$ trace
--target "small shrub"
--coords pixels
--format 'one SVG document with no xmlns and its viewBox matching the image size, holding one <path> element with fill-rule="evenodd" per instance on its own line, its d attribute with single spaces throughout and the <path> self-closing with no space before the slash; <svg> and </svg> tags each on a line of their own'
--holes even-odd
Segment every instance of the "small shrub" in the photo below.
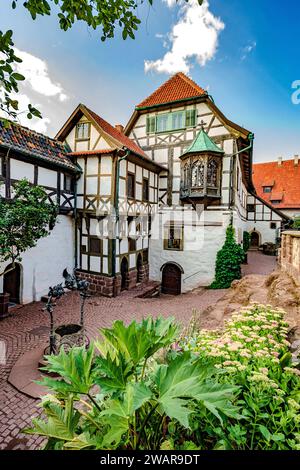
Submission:
<svg viewBox="0 0 300 470">
<path fill-rule="evenodd" d="M 245 231 L 243 233 L 243 249 L 246 254 L 249 249 L 250 247 L 250 236 L 249 232 Z"/>
<path fill-rule="evenodd" d="M 216 262 L 215 275 L 215 279 L 209 288 L 216 289 L 222 289 L 229 288 L 233 280 L 240 279 L 241 277 L 241 264 L 245 258 L 245 252 L 237 242 L 236 244 L 235 236 L 235 232 L 233 226 L 229 225 L 226 231 L 226 238 L 223 246 L 217 254 Z"/>
<path fill-rule="evenodd" d="M 198 353 L 204 364 L 213 363 L 215 368 L 223 372 L 221 382 L 239 387 L 238 402 L 241 407 L 241 414 L 243 418 L 239 420 L 229 419 L 226 426 L 221 426 L 215 421 L 202 420 L 202 442 L 207 442 L 207 435 L 213 440 L 215 449 L 268 450 L 300 450 L 300 371 L 291 362 L 291 355 L 288 348 L 289 344 L 287 337 L 288 326 L 283 319 L 283 312 L 268 306 L 254 304 L 238 313 L 233 315 L 231 320 L 225 323 L 225 331 L 201 331 L 184 342 L 184 348 Z M 199 443 L 200 437 L 195 441 Z"/>
</svg>

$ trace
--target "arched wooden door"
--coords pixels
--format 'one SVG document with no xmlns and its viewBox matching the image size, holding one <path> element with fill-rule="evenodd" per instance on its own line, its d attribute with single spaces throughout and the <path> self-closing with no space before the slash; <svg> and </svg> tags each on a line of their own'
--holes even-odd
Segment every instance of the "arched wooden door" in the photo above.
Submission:
<svg viewBox="0 0 300 470">
<path fill-rule="evenodd" d="M 121 290 L 123 290 L 127 288 L 128 266 L 128 261 L 126 257 L 124 257 L 121 262 L 121 273 L 122 279 L 121 286 Z"/>
<path fill-rule="evenodd" d="M 180 268 L 176 265 L 172 263 L 168 263 L 163 267 L 162 274 L 162 293 L 174 295 L 179 295 L 181 292 L 181 272 Z"/>
<path fill-rule="evenodd" d="M 19 264 L 15 264 L 15 268 L 14 269 L 7 272 L 4 276 L 4 278 L 3 291 L 10 294 L 10 298 L 9 301 L 13 303 L 20 303 L 20 285 L 21 271 L 20 266 Z M 5 270 L 9 270 L 12 266 L 13 265 L 9 265 Z"/>
<path fill-rule="evenodd" d="M 141 282 L 142 280 L 142 268 L 143 266 L 142 257 L 140 253 L 139 254 L 137 258 L 137 282 Z"/>
<path fill-rule="evenodd" d="M 254 248 L 258 248 L 259 246 L 259 236 L 258 232 L 254 231 L 251 234 L 251 247 Z"/>
</svg>

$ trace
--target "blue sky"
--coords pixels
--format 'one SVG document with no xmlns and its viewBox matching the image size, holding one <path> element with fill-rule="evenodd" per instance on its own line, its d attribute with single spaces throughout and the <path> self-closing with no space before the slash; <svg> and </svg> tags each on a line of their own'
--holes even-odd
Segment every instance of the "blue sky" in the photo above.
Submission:
<svg viewBox="0 0 300 470">
<path fill-rule="evenodd" d="M 169 50 L 179 69 L 182 62 L 191 77 L 201 86 L 209 89 L 216 103 L 227 117 L 255 133 L 254 161 L 268 161 L 278 157 L 289 158 L 300 151 L 300 106 L 292 103 L 292 83 L 300 78 L 300 50 L 298 46 L 300 13 L 299 1 L 292 0 L 288 2 L 267 0 L 210 0 L 204 16 L 212 21 L 213 35 L 196 22 L 195 7 L 183 7 L 170 0 L 154 0 L 153 8 L 144 3 L 139 9 L 142 24 L 134 42 L 129 39 L 123 42 L 119 31 L 114 39 L 101 43 L 99 33 L 90 30 L 83 24 L 77 24 L 68 32 L 60 32 L 55 15 L 50 18 L 39 18 L 33 22 L 21 3 L 14 12 L 10 7 L 11 2 L 7 0 L 0 8 L 0 26 L 2 30 L 13 29 L 16 48 L 27 53 L 26 59 L 27 69 L 32 81 L 21 89 L 23 104 L 27 99 L 40 105 L 45 121 L 36 127 L 53 136 L 77 104 L 83 102 L 112 123 L 127 123 L 135 105 L 148 95 L 169 76 L 165 55 Z M 170 35 L 174 26 L 182 29 L 182 36 L 176 44 Z M 181 28 L 185 18 L 190 14 L 195 30 Z M 184 48 L 194 54 L 190 57 L 177 57 Z M 150 61 L 149 70 L 145 72 L 145 61 Z M 38 76 L 40 68 L 44 69 L 37 85 Z M 165 73 L 157 73 L 162 68 Z"/>
</svg>

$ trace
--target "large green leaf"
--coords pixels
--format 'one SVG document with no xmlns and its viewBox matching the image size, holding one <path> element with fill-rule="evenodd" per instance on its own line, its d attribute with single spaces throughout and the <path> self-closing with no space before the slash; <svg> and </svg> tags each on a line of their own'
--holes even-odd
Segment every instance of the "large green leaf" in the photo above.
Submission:
<svg viewBox="0 0 300 470">
<path fill-rule="evenodd" d="M 106 403 L 107 408 L 100 413 L 104 425 L 108 425 L 109 428 L 103 438 L 103 446 L 108 447 L 113 444 L 117 447 L 122 437 L 129 429 L 130 422 L 132 419 L 135 411 L 139 409 L 144 404 L 151 399 L 152 393 L 150 389 L 143 383 L 129 383 L 126 388 L 124 395 L 122 399 L 116 399 L 108 400 Z"/>
<path fill-rule="evenodd" d="M 201 379 L 202 373 L 199 364 L 191 361 L 191 355 L 187 352 L 172 359 L 168 366 L 164 365 L 159 366 L 154 379 L 156 383 L 159 395 L 158 400 L 163 410 L 169 417 L 177 419 L 184 427 L 189 427 L 189 416 L 191 413 L 191 408 L 188 407 L 189 403 L 189 398 L 194 398 L 201 389 Z"/>
<path fill-rule="evenodd" d="M 213 381 L 205 383 L 201 386 L 201 391 L 195 395 L 196 399 L 203 403 L 204 406 L 208 409 L 222 422 L 223 422 L 220 412 L 227 416 L 232 417 L 236 419 L 240 419 L 244 417 L 239 414 L 237 406 L 232 405 L 231 400 L 239 388 L 237 387 L 224 384 L 219 384 Z"/>
<path fill-rule="evenodd" d="M 23 432 L 30 434 L 37 434 L 62 440 L 71 440 L 74 438 L 75 430 L 79 420 L 80 416 L 79 412 L 73 409 L 72 399 L 70 397 L 69 403 L 64 407 L 53 402 L 49 402 L 44 408 L 48 421 L 44 421 L 41 419 L 32 419 L 33 428 L 23 430 Z"/>
<path fill-rule="evenodd" d="M 229 399 L 238 388 L 226 385 L 218 384 L 207 380 L 213 373 L 210 367 L 204 367 L 197 361 L 193 361 L 188 352 L 178 356 L 170 362 L 168 366 L 164 365 L 158 367 L 155 377 L 159 395 L 158 400 L 163 410 L 169 417 L 177 419 L 183 426 L 189 427 L 189 417 L 191 413 L 191 398 L 195 401 L 201 401 L 205 407 L 222 420 L 219 412 L 232 416 L 237 416 L 237 409 L 230 404 Z"/>
<path fill-rule="evenodd" d="M 67 394 L 72 392 L 85 394 L 88 393 L 93 383 L 93 379 L 91 371 L 94 351 L 93 346 L 91 346 L 87 349 L 84 346 L 80 347 L 74 347 L 67 353 L 61 348 L 59 355 L 50 355 L 46 357 L 48 363 L 44 368 L 45 370 L 59 374 L 63 379 L 58 380 L 48 377 L 44 377 L 41 384 L 58 392 Z"/>
<path fill-rule="evenodd" d="M 118 363 L 121 354 L 135 368 L 142 362 L 149 358 L 159 349 L 167 346 L 175 340 L 178 333 L 178 328 L 174 323 L 173 318 L 165 319 L 161 317 L 154 319 L 150 317 L 138 324 L 134 321 L 127 326 L 121 321 L 114 322 L 113 327 L 109 329 L 100 329 L 104 340 L 96 342 L 96 346 L 104 357 L 107 357 L 108 355 Z"/>
<path fill-rule="evenodd" d="M 72 450 L 93 449 L 100 449 L 102 444 L 102 439 L 97 436 L 91 436 L 86 432 L 79 435 L 75 436 L 72 440 L 67 442 L 64 444 L 64 448 L 68 450 Z"/>
<path fill-rule="evenodd" d="M 95 378 L 95 382 L 100 386 L 103 393 L 109 393 L 117 391 L 125 390 L 128 377 L 132 374 L 132 369 L 126 360 L 123 354 L 119 353 L 118 360 L 115 356 L 113 359 L 108 351 L 106 357 L 102 356 L 96 357 L 95 362 L 95 366 L 93 370 L 93 374 Z"/>
</svg>

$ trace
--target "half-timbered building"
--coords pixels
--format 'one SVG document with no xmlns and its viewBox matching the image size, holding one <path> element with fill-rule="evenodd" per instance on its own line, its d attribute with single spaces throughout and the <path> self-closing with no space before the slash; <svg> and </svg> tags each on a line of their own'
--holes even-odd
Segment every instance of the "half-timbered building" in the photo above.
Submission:
<svg viewBox="0 0 300 470">
<path fill-rule="evenodd" d="M 212 97 L 203 89 L 181 72 L 172 77 L 136 107 L 125 129 L 125 134 L 135 141 L 151 159 L 164 167 L 159 176 L 158 189 L 160 209 L 152 223 L 152 230 L 158 236 L 152 236 L 150 242 L 150 277 L 156 280 L 162 280 L 162 288 L 164 292 L 179 293 L 200 285 L 208 285 L 213 281 L 216 255 L 224 241 L 226 228 L 231 221 L 236 229 L 237 241 L 242 244 L 243 230 L 254 232 L 258 237 L 252 236 L 258 243 L 275 242 L 275 235 L 285 217 L 256 196 L 252 180 L 253 133 L 228 119 L 216 105 Z"/>
<path fill-rule="evenodd" d="M 4 279 L 4 289 L 11 293 L 11 301 L 24 303 L 42 298 L 49 286 L 61 281 L 62 271 L 66 268 L 89 280 L 92 292 L 112 297 L 119 294 L 122 289 L 129 289 L 149 278 L 162 283 L 162 291 L 171 294 L 178 294 L 199 286 L 209 285 L 214 277 L 216 254 L 224 242 L 226 229 L 230 222 L 235 226 L 237 242 L 242 243 L 244 230 L 250 232 L 253 245 L 257 247 L 265 242 L 275 242 L 282 225 L 288 218 L 256 194 L 252 181 L 253 134 L 224 115 L 207 92 L 181 72 L 172 77 L 136 107 L 125 129 L 120 125 L 113 126 L 82 103 L 76 108 L 54 139 L 45 136 L 15 124 L 6 129 L 0 121 L 0 180 L 4 183 L 1 190 L 5 197 L 11 198 L 12 184 L 25 176 L 32 184 L 40 184 L 46 189 L 49 199 L 55 201 L 60 208 L 58 222 L 49 236 L 39 241 L 36 247 L 24 253 L 22 263 Z"/>
<path fill-rule="evenodd" d="M 109 296 L 117 295 L 122 289 L 127 289 L 148 278 L 149 268 L 149 235 L 152 215 L 158 202 L 158 173 L 165 168 L 147 156 L 145 152 L 129 138 L 124 135 L 122 126 L 113 126 L 81 103 L 55 137 L 66 144 L 72 149 L 71 155 L 76 163 L 82 168 L 82 173 L 77 183 L 77 195 L 76 244 L 77 248 L 76 263 L 77 273 L 89 279 L 92 291 Z"/>
<path fill-rule="evenodd" d="M 0 277 L 0 292 L 4 291 L 10 293 L 10 303 L 25 303 L 41 299 L 42 295 L 46 294 L 50 285 L 61 282 L 63 268 L 73 269 L 74 263 L 74 210 L 76 206 L 74 190 L 80 170 L 67 155 L 71 150 L 58 141 L 14 123 L 10 123 L 9 127 L 5 127 L 3 121 L 0 120 L 0 190 L 3 197 L 10 199 L 13 195 L 13 184 L 19 180 L 25 178 L 33 184 L 40 185 L 46 190 L 49 200 L 58 206 L 59 212 L 56 224 L 48 237 L 39 240 L 36 246 L 26 251 L 22 256 L 22 263 L 16 263 L 16 269 L 8 271 L 5 275 Z M 10 267 L 8 262 L 0 266 L 1 272 Z"/>
</svg>

